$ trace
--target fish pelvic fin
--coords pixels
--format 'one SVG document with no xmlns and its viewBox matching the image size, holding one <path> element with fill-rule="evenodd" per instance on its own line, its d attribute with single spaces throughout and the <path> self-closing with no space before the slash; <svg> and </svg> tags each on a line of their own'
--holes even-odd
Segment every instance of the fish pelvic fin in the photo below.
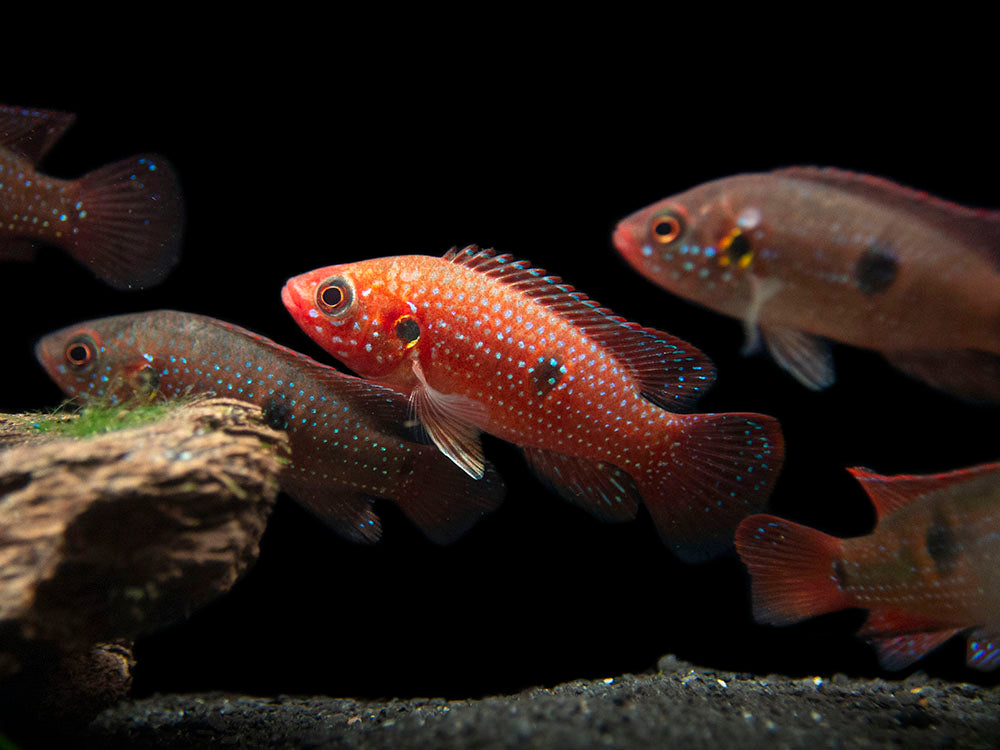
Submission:
<svg viewBox="0 0 1000 750">
<path fill-rule="evenodd" d="M 887 637 L 871 637 L 867 639 L 876 650 L 880 666 L 884 669 L 891 671 L 901 670 L 909 666 L 957 634 L 959 629 L 942 630 L 909 634 Z"/>
<path fill-rule="evenodd" d="M 738 526 L 735 535 L 735 547 L 752 578 L 752 603 L 755 620 L 763 624 L 786 625 L 814 616 L 846 608 L 852 605 L 838 582 L 835 566 L 840 554 L 842 540 L 813 529 L 767 514 L 757 514 L 745 518 Z"/>
<path fill-rule="evenodd" d="M 179 181 L 172 166 L 161 157 L 153 155 L 140 155 L 111 164 L 89 173 L 70 184 L 70 203 L 73 208 L 66 220 L 67 232 L 64 240 L 57 242 L 108 284 L 120 289 L 141 288 L 159 283 L 178 261 L 184 221 L 184 208 Z"/>
<path fill-rule="evenodd" d="M 966 661 L 969 667 L 982 671 L 994 671 L 1000 664 L 1000 633 L 994 628 L 979 628 L 969 634 L 967 644 Z"/>
<path fill-rule="evenodd" d="M 730 547 L 734 530 L 742 518 L 763 508 L 780 471 L 784 453 L 783 437 L 777 420 L 764 415 L 747 413 L 673 415 L 668 428 L 650 447 L 642 465 L 632 468 L 630 472 L 663 540 L 686 562 L 706 561 Z"/>
</svg>

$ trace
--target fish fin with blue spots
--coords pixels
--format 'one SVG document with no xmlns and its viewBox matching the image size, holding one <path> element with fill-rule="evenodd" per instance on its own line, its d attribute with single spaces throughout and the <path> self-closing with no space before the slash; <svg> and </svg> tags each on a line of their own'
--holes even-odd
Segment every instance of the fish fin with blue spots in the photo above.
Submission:
<svg viewBox="0 0 1000 750">
<path fill-rule="evenodd" d="M 439 450 L 470 476 L 481 480 L 485 471 L 485 462 L 478 424 L 485 424 L 488 420 L 488 412 L 482 404 L 464 395 L 441 393 L 429 385 L 418 362 L 414 359 L 412 367 L 419 384 L 411 391 L 411 405 L 420 423 Z"/>
<path fill-rule="evenodd" d="M 602 521 L 618 522 L 632 520 L 637 513 L 640 497 L 634 482 L 628 473 L 610 464 L 569 456 L 541 448 L 523 447 L 523 451 L 530 468 L 542 482 L 560 496 L 584 509 Z"/>
<path fill-rule="evenodd" d="M 823 390 L 835 382 L 834 364 L 830 344 L 822 338 L 795 329 L 776 327 L 764 327 L 762 331 L 764 341 L 769 352 L 778 364 L 803 385 L 812 390 Z"/>
<path fill-rule="evenodd" d="M 694 346 L 667 333 L 627 321 L 566 283 L 559 276 L 547 275 L 545 270 L 532 267 L 528 261 L 518 260 L 507 254 L 498 255 L 492 249 L 481 249 L 473 245 L 460 250 L 455 247 L 445 255 L 444 259 L 468 268 L 506 285 L 512 293 L 521 294 L 573 325 L 627 367 L 638 383 L 643 396 L 657 405 L 675 411 L 689 411 L 715 380 L 715 369 L 710 359 Z M 511 309 L 511 316 L 516 318 L 516 310 Z"/>
<path fill-rule="evenodd" d="M 745 518 L 736 529 L 734 542 L 737 552 L 751 576 L 753 614 L 756 622 L 773 625 L 787 625 L 804 619 L 851 606 L 837 580 L 831 574 L 841 553 L 841 540 L 814 529 L 768 514 L 757 514 Z"/>
<path fill-rule="evenodd" d="M 370 544 L 379 541 L 382 533 L 381 521 L 372 508 L 373 498 L 361 493 L 340 490 L 324 485 L 318 485 L 315 479 L 296 475 L 294 468 L 288 468 L 281 478 L 282 489 L 300 504 L 315 515 L 340 536 L 355 543 Z"/>
<path fill-rule="evenodd" d="M 29 160 L 33 165 L 40 161 L 76 119 L 74 114 L 57 111 L 5 105 L 0 105 L 0 145 Z"/>
<path fill-rule="evenodd" d="M 429 540 L 438 544 L 451 544 L 487 515 L 500 507 L 505 493 L 504 482 L 494 467 L 486 461 L 482 479 L 474 479 L 440 453 L 432 444 L 425 448 L 425 456 L 415 462 L 413 480 L 395 494 L 392 499 Z"/>
<path fill-rule="evenodd" d="M 966 662 L 969 667 L 982 671 L 992 671 L 1000 667 L 1000 634 L 996 630 L 985 628 L 978 628 L 969 634 L 967 643 Z"/>
<path fill-rule="evenodd" d="M 759 413 L 676 415 L 666 426 L 661 437 L 645 447 L 646 456 L 637 451 L 633 459 L 645 469 L 631 474 L 662 538 L 686 562 L 698 562 L 713 557 L 731 546 L 733 532 L 743 517 L 763 509 L 783 463 L 784 445 L 780 426 L 775 419 Z"/>
<path fill-rule="evenodd" d="M 959 398 L 972 403 L 993 404 L 1000 403 L 1000 355 L 974 350 L 927 350 L 904 352 L 883 352 L 883 356 L 896 368 L 930 386 L 949 393 Z"/>
<path fill-rule="evenodd" d="M 890 636 L 869 636 L 865 638 L 876 650 L 880 666 L 884 669 L 894 671 L 906 668 L 957 634 L 962 629 L 947 629 Z"/>
<path fill-rule="evenodd" d="M 74 208 L 65 219 L 68 235 L 59 244 L 100 278 L 116 288 L 129 289 L 153 285 L 162 280 L 178 261 L 184 221 L 184 207 L 179 180 L 172 166 L 161 157 L 153 155 L 138 155 L 95 170 L 72 182 L 66 191 L 67 200 Z"/>
</svg>

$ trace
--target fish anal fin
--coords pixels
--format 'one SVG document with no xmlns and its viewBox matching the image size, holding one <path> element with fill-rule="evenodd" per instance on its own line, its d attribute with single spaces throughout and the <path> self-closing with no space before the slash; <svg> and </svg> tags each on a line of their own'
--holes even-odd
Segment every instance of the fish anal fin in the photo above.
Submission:
<svg viewBox="0 0 1000 750">
<path fill-rule="evenodd" d="M 735 547 L 752 578 L 753 613 L 756 620 L 765 624 L 786 625 L 817 615 L 850 607 L 851 603 L 835 578 L 835 565 L 840 556 L 841 540 L 818 531 L 769 514 L 756 514 L 743 519 L 735 533 Z"/>
<path fill-rule="evenodd" d="M 821 338 L 796 329 L 776 327 L 764 327 L 762 331 L 764 340 L 768 350 L 777 363 L 803 385 L 812 390 L 823 390 L 835 382 L 833 359 L 829 343 Z"/>
<path fill-rule="evenodd" d="M 0 145 L 29 160 L 32 165 L 37 164 L 60 138 L 75 120 L 75 114 L 51 110 L 45 110 L 27 107 L 0 105 Z"/>
<path fill-rule="evenodd" d="M 613 465 L 566 455 L 540 448 L 524 447 L 523 451 L 530 467 L 543 483 L 563 498 L 577 505 L 601 520 L 615 522 L 628 521 L 635 517 L 640 499 L 636 486 L 629 474 Z"/>
<path fill-rule="evenodd" d="M 862 467 L 852 467 L 847 470 L 860 484 L 875 506 L 877 517 L 880 519 L 931 493 L 953 488 L 970 481 L 991 481 L 988 476 L 1000 471 L 1000 461 L 943 473 L 923 475 L 881 475 Z"/>
<path fill-rule="evenodd" d="M 974 350 L 924 350 L 922 351 L 883 352 L 883 356 L 891 364 L 908 375 L 938 389 L 970 402 L 992 404 L 1000 403 L 1000 355 Z"/>
<path fill-rule="evenodd" d="M 434 446 L 425 446 L 425 454 L 415 462 L 414 478 L 393 499 L 403 512 L 422 532 L 430 540 L 438 544 L 449 544 L 455 541 L 486 515 L 497 509 L 502 502 L 505 490 L 504 483 L 495 468 L 489 463 L 485 464 L 483 477 L 477 480 L 441 455 Z"/>
<path fill-rule="evenodd" d="M 730 547 L 734 530 L 744 517 L 763 508 L 780 471 L 784 453 L 784 442 L 778 422 L 767 415 L 744 413 L 679 415 L 658 442 L 650 447 L 649 470 L 633 474 L 643 500 L 649 510 L 661 537 L 681 559 L 690 562 L 704 561 Z"/>
<path fill-rule="evenodd" d="M 865 638 L 877 651 L 879 663 L 882 668 L 892 671 L 904 669 L 957 634 L 961 629 L 947 629 L 931 631 L 911 633 L 895 636 L 876 637 L 872 636 Z"/>
<path fill-rule="evenodd" d="M 362 493 L 354 492 L 333 486 L 320 487 L 315 483 L 296 474 L 294 468 L 289 468 L 281 478 L 282 489 L 295 499 L 298 503 L 313 513 L 340 536 L 355 543 L 370 544 L 378 541 L 382 533 L 381 521 L 372 508 L 372 498 Z"/>
<path fill-rule="evenodd" d="M 436 446 L 450 459 L 471 477 L 478 480 L 484 476 L 485 462 L 478 424 L 488 423 L 488 413 L 484 405 L 462 394 L 446 394 L 438 391 L 429 385 L 418 362 L 413 360 L 413 370 L 419 381 L 411 393 L 411 405 L 420 423 Z"/>
<path fill-rule="evenodd" d="M 516 260 L 509 254 L 498 255 L 492 249 L 481 249 L 473 245 L 460 250 L 452 249 L 443 258 L 506 285 L 512 293 L 520 294 L 570 323 L 626 366 L 637 381 L 643 396 L 662 407 L 677 411 L 689 410 L 694 403 L 714 383 L 715 371 L 711 360 L 694 346 L 665 332 L 643 327 L 616 315 L 570 285 L 523 260 Z"/>
<path fill-rule="evenodd" d="M 994 671 L 1000 664 L 1000 633 L 991 628 L 978 628 L 969 634 L 967 643 L 966 662 L 972 668 L 982 671 Z"/>
</svg>

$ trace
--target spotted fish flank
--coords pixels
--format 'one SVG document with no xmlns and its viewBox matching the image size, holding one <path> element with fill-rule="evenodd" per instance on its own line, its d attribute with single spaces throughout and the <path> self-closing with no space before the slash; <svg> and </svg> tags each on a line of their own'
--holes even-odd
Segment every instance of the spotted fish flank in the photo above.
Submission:
<svg viewBox="0 0 1000 750">
<path fill-rule="evenodd" d="M 778 363 L 811 389 L 825 388 L 835 381 L 829 341 L 878 350 L 894 365 L 929 384 L 973 400 L 1000 401 L 1000 212 L 968 209 L 877 178 L 831 169 L 793 167 L 769 173 L 738 175 L 706 183 L 641 210 L 621 221 L 614 232 L 614 245 L 635 269 L 665 289 L 744 322 L 749 351 L 760 337 Z"/>
<path fill-rule="evenodd" d="M 160 282 L 177 262 L 183 223 L 183 203 L 178 179 L 172 167 L 160 156 L 142 155 L 116 162 L 71 181 L 53 178 L 37 172 L 35 166 L 74 121 L 74 115 L 58 112 L 0 105 L 0 259 L 30 260 L 38 243 L 62 247 L 106 282 L 120 289 L 147 286 Z"/>
<path fill-rule="evenodd" d="M 267 424 L 287 432 L 292 450 L 292 463 L 281 477 L 282 488 L 350 540 L 374 543 L 381 535 L 381 522 L 372 507 L 374 498 L 391 498 L 432 541 L 450 543 L 500 502 L 504 485 L 491 467 L 485 467 L 485 481 L 472 481 L 431 445 L 415 442 L 403 426 L 408 412 L 406 399 L 389 389 L 341 373 L 237 326 L 199 315 L 165 310 L 89 321 L 45 336 L 36 347 L 36 355 L 47 371 L 67 394 L 80 400 L 108 399 L 116 403 L 138 395 L 155 394 L 166 399 L 199 392 L 232 397 L 260 406 Z"/>
<path fill-rule="evenodd" d="M 877 507 L 878 523 L 872 535 L 842 540 L 770 515 L 749 516 L 736 531 L 736 546 L 753 579 L 754 610 L 757 621 L 780 625 L 851 606 L 870 610 L 861 634 L 875 645 L 884 668 L 902 669 L 957 633 L 970 629 L 966 661 L 975 669 L 990 670 L 1000 667 L 1000 464 L 993 463 L 944 474 L 920 476 L 883 476 L 861 469 L 850 469 Z"/>
<path fill-rule="evenodd" d="M 621 319 L 560 279 L 510 256 L 470 247 L 447 253 L 444 257 L 402 256 L 322 268 L 291 279 L 282 292 L 283 301 L 295 320 L 316 342 L 359 374 L 385 383 L 410 396 L 420 422 L 441 450 L 473 477 L 480 475 L 483 458 L 479 435 L 482 430 L 522 447 L 532 469 L 554 490 L 604 520 L 627 520 L 635 515 L 640 499 L 647 505 L 663 538 L 687 559 L 703 559 L 728 545 L 737 520 L 764 503 L 781 464 L 783 446 L 777 422 L 757 414 L 683 415 L 715 378 L 711 364 L 701 352 L 677 338 Z"/>
</svg>

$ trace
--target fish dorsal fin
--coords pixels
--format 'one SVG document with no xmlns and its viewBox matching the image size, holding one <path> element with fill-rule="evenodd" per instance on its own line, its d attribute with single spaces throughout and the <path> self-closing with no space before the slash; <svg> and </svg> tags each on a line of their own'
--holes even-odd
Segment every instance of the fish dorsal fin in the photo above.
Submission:
<svg viewBox="0 0 1000 750">
<path fill-rule="evenodd" d="M 936 492 L 1000 471 L 1000 463 L 990 463 L 945 473 L 926 475 L 880 475 L 862 467 L 854 467 L 847 469 L 861 485 L 875 506 L 878 519 L 880 519 L 931 493 Z"/>
<path fill-rule="evenodd" d="M 510 290 L 524 295 L 575 326 L 627 366 L 637 381 L 642 395 L 659 406 L 676 411 L 690 410 L 715 380 L 715 371 L 710 359 L 695 347 L 667 333 L 641 326 L 616 315 L 570 285 L 523 260 L 514 260 L 510 254 L 497 255 L 492 249 L 482 250 L 473 245 L 460 250 L 455 247 L 445 255 L 444 259 L 478 272 L 507 286 Z"/>
<path fill-rule="evenodd" d="M 75 115 L 63 112 L 12 106 L 0 105 L 0 145 L 36 164 L 61 137 L 75 119 Z"/>
<path fill-rule="evenodd" d="M 895 211 L 904 211 L 931 223 L 964 241 L 966 245 L 980 254 L 1000 273 L 1000 211 L 996 210 L 972 208 L 934 196 L 926 192 L 904 186 L 885 178 L 834 168 L 795 166 L 776 170 L 774 174 L 785 177 L 820 183 L 841 189 L 867 201 L 878 204 Z"/>
</svg>

